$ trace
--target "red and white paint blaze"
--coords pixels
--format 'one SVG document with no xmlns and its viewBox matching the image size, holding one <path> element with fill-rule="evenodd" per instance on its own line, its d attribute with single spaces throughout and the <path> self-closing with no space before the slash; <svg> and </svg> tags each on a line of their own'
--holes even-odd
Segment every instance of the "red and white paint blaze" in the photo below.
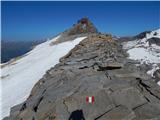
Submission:
<svg viewBox="0 0 160 120">
<path fill-rule="evenodd" d="M 95 99 L 94 100 L 94 96 L 87 96 L 86 98 L 86 102 L 89 103 L 94 103 Z"/>
</svg>

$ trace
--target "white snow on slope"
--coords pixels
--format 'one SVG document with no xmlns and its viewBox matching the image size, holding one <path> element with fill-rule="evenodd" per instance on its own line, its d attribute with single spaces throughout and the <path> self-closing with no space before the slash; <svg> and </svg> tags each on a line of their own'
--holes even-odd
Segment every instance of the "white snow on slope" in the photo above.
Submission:
<svg viewBox="0 0 160 120">
<path fill-rule="evenodd" d="M 160 38 L 160 29 L 159 29 L 152 31 L 152 32 L 147 34 L 146 37 L 148 39 L 154 37 L 154 36 Z M 156 35 L 153 34 L 157 33 L 156 34 Z"/>
<path fill-rule="evenodd" d="M 126 52 L 129 53 L 130 56 L 129 57 L 130 59 L 139 60 L 142 64 L 145 63 L 147 64 L 152 63 L 160 63 L 160 56 L 159 58 L 160 53 L 156 53 L 155 51 L 151 51 L 148 49 L 141 47 L 136 48 L 130 49 Z"/>
<path fill-rule="evenodd" d="M 152 75 L 150 76 L 154 77 L 153 74 L 157 69 L 159 69 L 159 67 L 157 65 L 157 63 L 160 63 L 160 46 L 159 46 L 155 44 L 153 44 L 149 45 L 148 39 L 153 38 L 151 37 L 160 38 L 160 29 L 157 30 L 150 32 L 152 33 L 148 33 L 145 35 L 147 36 L 142 39 L 137 39 L 132 41 L 124 42 L 124 44 L 123 48 L 127 50 L 127 52 L 129 55 L 129 59 L 132 59 L 137 60 L 141 62 L 141 64 L 152 64 L 152 69 L 148 71 L 147 70 L 147 74 Z M 157 83 L 160 85 L 160 82 Z"/>
<path fill-rule="evenodd" d="M 1 101 L 0 108 L 2 108 L 2 114 L 0 117 L 0 119 L 4 118 L 4 117 L 9 115 L 10 109 L 12 107 L 25 101 L 26 99 L 29 95 L 33 87 L 38 80 L 43 77 L 43 76 L 46 72 L 48 70 L 59 62 L 59 59 L 65 55 L 72 49 L 81 41 L 87 37 L 81 37 L 74 39 L 76 40 L 64 42 L 56 45 L 50 45 L 51 42 L 56 41 L 59 37 L 59 36 L 55 38 L 49 41 L 43 43 L 37 46 L 23 57 L 21 59 L 17 60 L 15 64 L 11 65 L 8 65 L 3 68 L 2 69 L 2 74 L 1 74 L 4 78 L 1 79 L 1 84 L 0 88 L 2 91 L 2 93 L 0 97 L 2 99 Z"/>
<path fill-rule="evenodd" d="M 149 46 L 149 42 L 147 40 L 153 37 L 160 38 L 160 29 L 156 30 L 155 30 L 150 33 L 148 33 L 145 35 L 147 36 L 142 39 L 136 39 L 132 41 L 124 42 L 123 48 L 125 49 L 129 49 L 137 47 L 149 47 L 151 48 L 152 47 L 160 49 L 160 47 L 154 44 L 150 46 Z M 156 35 L 153 34 L 157 33 L 156 34 Z"/>
<path fill-rule="evenodd" d="M 160 63 L 160 46 L 159 46 L 155 44 L 149 45 L 149 42 L 147 40 L 153 37 L 155 37 L 160 38 L 160 29 L 157 30 L 150 32 L 152 33 L 148 33 L 147 32 L 146 37 L 142 38 L 144 39 L 139 39 L 127 42 L 124 43 L 124 49 L 125 49 L 129 50 L 126 52 L 129 54 L 129 58 L 132 59 L 141 61 L 141 63 L 145 62 L 146 63 Z M 155 35 L 153 34 L 158 33 Z"/>
</svg>

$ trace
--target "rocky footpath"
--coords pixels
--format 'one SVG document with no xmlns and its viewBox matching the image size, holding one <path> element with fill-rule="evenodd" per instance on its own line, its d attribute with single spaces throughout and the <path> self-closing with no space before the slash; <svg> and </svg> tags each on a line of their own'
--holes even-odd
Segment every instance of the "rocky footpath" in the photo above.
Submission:
<svg viewBox="0 0 160 120">
<path fill-rule="evenodd" d="M 152 120 L 160 120 L 160 88 L 148 74 L 140 67 L 134 65 L 135 61 L 127 59 L 127 53 L 123 51 L 122 46 L 118 41 L 113 39 L 110 35 L 97 34 L 88 34 L 88 37 L 79 44 L 67 54 L 67 55 L 60 59 L 60 63 L 53 68 L 48 71 L 39 81 L 34 87 L 30 95 L 26 101 L 21 104 L 14 107 L 11 110 L 10 116 L 3 120 L 85 120 Z M 94 96 L 95 102 L 91 103 L 86 102 L 86 96 Z"/>
</svg>

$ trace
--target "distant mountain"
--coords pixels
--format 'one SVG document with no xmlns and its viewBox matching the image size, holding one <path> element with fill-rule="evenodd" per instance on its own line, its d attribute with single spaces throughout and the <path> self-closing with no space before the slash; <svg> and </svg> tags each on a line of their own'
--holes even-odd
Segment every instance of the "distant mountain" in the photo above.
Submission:
<svg viewBox="0 0 160 120">
<path fill-rule="evenodd" d="M 38 41 L 3 41 L 2 39 L 1 44 L 1 63 L 3 63 L 7 62 L 13 58 L 20 56 L 30 51 L 33 47 L 34 46 L 43 42 L 44 42 L 44 40 Z"/>
<path fill-rule="evenodd" d="M 160 29 L 156 29 L 158 30 L 150 31 L 143 32 L 133 37 L 128 41 L 127 42 L 123 42 L 123 46 L 125 50 L 126 50 L 129 55 L 129 58 L 132 59 L 139 61 L 141 65 L 148 65 L 147 74 L 151 75 L 151 76 L 156 78 L 156 81 L 159 81 L 160 79 L 160 75 L 158 77 L 158 74 L 160 74 L 159 69 L 160 69 Z M 159 84 L 160 86 L 160 81 Z M 145 69 L 144 67 L 143 69 Z"/>
</svg>

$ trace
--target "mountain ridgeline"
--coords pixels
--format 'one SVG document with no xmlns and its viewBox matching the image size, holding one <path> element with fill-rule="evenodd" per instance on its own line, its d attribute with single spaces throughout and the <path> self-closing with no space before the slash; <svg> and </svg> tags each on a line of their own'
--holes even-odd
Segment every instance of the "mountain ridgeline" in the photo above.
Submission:
<svg viewBox="0 0 160 120">
<path fill-rule="evenodd" d="M 46 72 L 46 73 L 34 86 L 28 98 L 22 103 L 11 108 L 10 116 L 3 119 L 6 120 L 85 120 L 155 120 L 160 120 L 160 86 L 157 84 L 159 75 L 158 71 L 156 76 L 148 75 L 146 71 L 152 68 L 152 64 L 142 63 L 139 60 L 129 59 L 130 53 L 128 50 L 130 50 L 128 42 L 132 41 L 132 46 L 135 40 L 145 39 L 147 33 L 143 33 L 146 35 L 141 35 L 128 40 L 127 38 L 123 41 L 118 38 L 113 37 L 109 34 L 101 34 L 88 18 L 82 18 L 71 28 L 64 31 L 56 41 L 52 42 L 51 47 L 65 43 L 69 41 L 74 41 L 75 38 L 83 37 L 87 37 L 78 44 L 68 53 L 59 60 L 60 62 Z M 89 96 L 94 96 L 94 103 L 89 103 L 85 99 Z M 158 39 L 159 30 L 155 38 Z M 141 46 L 134 46 L 134 48 L 138 47 L 142 47 L 142 43 Z M 150 48 L 153 43 L 155 42 L 151 42 Z M 137 44 L 141 44 L 138 40 Z M 155 65 L 159 66 L 159 62 Z M 123 48 L 125 44 L 126 48 Z"/>
</svg>

